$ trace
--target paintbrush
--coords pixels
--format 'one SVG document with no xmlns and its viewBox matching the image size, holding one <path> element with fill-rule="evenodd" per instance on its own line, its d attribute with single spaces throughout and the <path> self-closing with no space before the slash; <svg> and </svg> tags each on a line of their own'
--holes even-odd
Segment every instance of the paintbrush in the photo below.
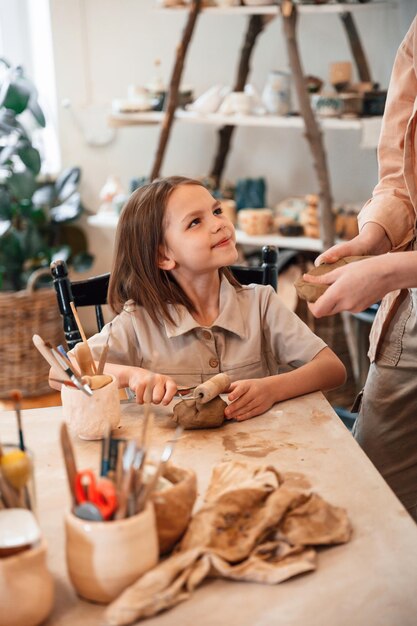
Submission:
<svg viewBox="0 0 417 626">
<path fill-rule="evenodd" d="M 97 369 L 97 374 L 103 374 L 104 369 L 109 349 L 109 341 L 111 336 L 111 332 L 112 324 L 110 321 L 109 332 L 105 345 L 100 355 L 99 361 Z"/>
<path fill-rule="evenodd" d="M 50 381 L 55 382 L 61 384 L 65 386 L 71 387 L 77 389 L 79 388 L 72 382 L 68 380 L 57 379 L 53 378 L 49 378 Z"/>
<path fill-rule="evenodd" d="M 32 338 L 33 343 L 52 368 L 56 370 L 57 369 L 66 375 L 65 376 L 75 384 L 78 389 L 90 396 L 92 395 L 92 391 L 88 385 L 82 383 L 76 376 L 72 370 L 68 367 L 66 362 L 61 355 L 42 339 L 39 335 L 35 334 Z M 56 359 L 53 352 L 58 356 Z"/>
<path fill-rule="evenodd" d="M 60 434 L 60 438 L 61 444 L 68 481 L 73 503 L 74 507 L 77 504 L 77 500 L 75 490 L 75 485 L 77 470 L 73 448 L 69 435 L 66 423 L 64 421 L 61 425 Z"/>
<path fill-rule="evenodd" d="M 166 464 L 172 455 L 176 442 L 183 432 L 183 428 L 181 426 L 177 426 L 173 438 L 169 441 L 168 441 L 163 450 L 160 460 L 157 465 L 154 474 L 144 486 L 137 500 L 136 507 L 136 511 L 139 512 L 143 510 L 146 506 L 147 501 L 157 485 L 159 479 L 163 473 Z"/>
<path fill-rule="evenodd" d="M 71 301 L 70 304 L 71 309 L 73 314 L 76 321 L 77 326 L 81 336 L 83 343 L 87 346 L 90 353 L 90 356 L 94 374 L 97 373 L 97 372 L 94 360 L 89 347 L 86 336 L 81 323 L 77 310 L 73 301 Z"/>
<path fill-rule="evenodd" d="M 10 391 L 10 396 L 14 404 L 18 427 L 19 442 L 19 446 L 22 451 L 25 451 L 25 447 L 23 433 L 21 417 L 21 406 L 22 394 L 20 390 L 14 390 Z"/>
</svg>

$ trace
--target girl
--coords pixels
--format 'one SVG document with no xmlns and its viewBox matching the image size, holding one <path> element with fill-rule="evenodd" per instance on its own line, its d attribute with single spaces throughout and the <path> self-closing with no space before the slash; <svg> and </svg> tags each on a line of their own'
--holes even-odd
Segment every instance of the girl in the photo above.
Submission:
<svg viewBox="0 0 417 626">
<path fill-rule="evenodd" d="M 297 316 L 286 308 L 271 287 L 256 285 L 243 287 L 234 279 L 228 266 L 236 262 L 237 256 L 234 227 L 222 212 L 221 206 L 198 181 L 179 176 L 155 181 L 135 191 L 122 211 L 117 231 L 115 252 L 108 297 L 110 308 L 119 315 L 88 343 L 97 360 L 110 332 L 108 363 L 105 370 L 118 378 L 120 387 L 128 387 L 135 392 L 138 403 L 143 403 L 145 390 L 152 393 L 152 403 L 167 405 L 180 387 L 192 387 L 220 372 L 227 372 L 233 380 L 228 397 L 230 403 L 225 413 L 228 418 L 244 420 L 265 412 L 276 402 L 307 393 L 340 385 L 345 381 L 345 368 L 335 354 L 301 322 Z M 283 364 L 303 364 L 298 369 L 278 375 L 278 365 Z"/>
</svg>

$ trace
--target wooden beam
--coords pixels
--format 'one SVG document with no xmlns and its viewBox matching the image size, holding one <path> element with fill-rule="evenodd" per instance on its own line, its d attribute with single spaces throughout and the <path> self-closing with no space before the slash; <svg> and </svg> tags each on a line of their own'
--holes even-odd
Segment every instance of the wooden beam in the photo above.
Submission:
<svg viewBox="0 0 417 626">
<path fill-rule="evenodd" d="M 188 15 L 187 23 L 184 29 L 182 38 L 176 50 L 176 57 L 171 77 L 165 115 L 162 123 L 154 161 L 150 176 L 151 181 L 159 176 L 171 131 L 178 100 L 178 93 L 186 56 L 196 23 L 198 15 L 201 9 L 202 0 L 192 0 Z"/>
<path fill-rule="evenodd" d="M 288 58 L 299 102 L 300 112 L 305 124 L 305 133 L 313 159 L 314 167 L 318 178 L 320 202 L 319 206 L 320 216 L 320 231 L 324 249 L 331 247 L 334 242 L 334 222 L 332 210 L 333 202 L 326 155 L 321 131 L 317 120 L 311 108 L 310 97 L 307 89 L 296 37 L 297 7 L 292 0 L 282 0 L 281 7 L 283 22 L 283 29 L 287 48 Z"/>
<path fill-rule="evenodd" d="M 371 74 L 368 62 L 361 42 L 354 18 L 351 12 L 347 11 L 339 14 L 347 35 L 351 50 L 355 63 L 360 81 L 367 82 L 372 82 Z"/>
<path fill-rule="evenodd" d="M 233 91 L 243 91 L 250 71 L 250 62 L 254 47 L 258 37 L 263 30 L 266 24 L 272 18 L 259 15 L 251 15 L 248 21 L 248 25 L 240 55 L 236 79 L 234 84 Z M 231 147 L 231 141 L 235 126 L 231 125 L 227 125 L 220 128 L 218 132 L 218 144 L 217 151 L 210 174 L 214 181 L 215 188 L 219 186 L 221 181 L 226 162 L 227 157 Z"/>
</svg>

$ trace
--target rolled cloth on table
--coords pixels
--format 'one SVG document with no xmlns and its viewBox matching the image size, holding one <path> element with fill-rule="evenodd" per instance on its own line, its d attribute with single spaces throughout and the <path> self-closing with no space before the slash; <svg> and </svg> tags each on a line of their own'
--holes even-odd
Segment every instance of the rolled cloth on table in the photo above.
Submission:
<svg viewBox="0 0 417 626">
<path fill-rule="evenodd" d="M 228 389 L 231 383 L 230 377 L 224 373 L 220 373 L 210 379 L 199 385 L 194 390 L 193 395 L 196 400 L 202 404 L 205 404 Z"/>
</svg>

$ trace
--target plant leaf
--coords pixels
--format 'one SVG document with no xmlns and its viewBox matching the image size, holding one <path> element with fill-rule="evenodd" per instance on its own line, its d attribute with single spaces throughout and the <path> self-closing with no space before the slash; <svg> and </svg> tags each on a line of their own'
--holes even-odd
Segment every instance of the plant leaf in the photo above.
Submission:
<svg viewBox="0 0 417 626">
<path fill-rule="evenodd" d="M 70 222 L 78 218 L 82 214 L 83 210 L 81 202 L 80 194 L 76 192 L 69 198 L 66 201 L 59 205 L 50 209 L 50 216 L 53 223 L 61 224 L 65 223 Z"/>
<path fill-rule="evenodd" d="M 18 76 L 16 71 L 10 71 L 2 83 L 0 89 L 0 106 L 13 110 L 17 114 L 22 113 L 27 107 L 32 91 L 32 86 L 30 82 L 22 76 Z"/>
<path fill-rule="evenodd" d="M 8 145 L 7 145 L 1 150 L 0 155 L 0 163 L 1 165 L 5 165 L 17 151 L 17 144 L 10 144 Z"/>
<path fill-rule="evenodd" d="M 26 167 L 33 172 L 34 175 L 36 175 L 40 172 L 41 166 L 41 160 L 40 156 L 39 151 L 26 142 L 22 142 L 22 146 L 18 148 L 18 155 Z"/>
<path fill-rule="evenodd" d="M 32 95 L 29 101 L 27 108 L 28 108 L 39 125 L 43 128 L 46 126 L 46 122 L 44 114 L 42 110 L 37 101 L 37 98 Z"/>
<path fill-rule="evenodd" d="M 13 214 L 10 195 L 8 190 L 6 187 L 0 186 L 0 219 L 5 219 L 9 220 L 12 218 Z"/>
<path fill-rule="evenodd" d="M 28 170 L 24 170 L 23 172 L 14 172 L 8 179 L 8 184 L 11 192 L 13 196 L 20 200 L 27 199 L 31 199 L 32 196 L 36 188 L 36 182 L 33 173 Z"/>
<path fill-rule="evenodd" d="M 60 175 L 57 179 L 55 183 L 55 188 L 58 199 L 63 202 L 68 198 L 78 189 L 78 185 L 81 177 L 81 170 L 77 166 L 72 168 L 66 168 Z"/>
<path fill-rule="evenodd" d="M 35 206 L 39 207 L 43 207 L 50 208 L 54 205 L 56 198 L 55 191 L 55 187 L 53 183 L 50 183 L 37 188 L 32 197 L 32 201 Z"/>
</svg>

